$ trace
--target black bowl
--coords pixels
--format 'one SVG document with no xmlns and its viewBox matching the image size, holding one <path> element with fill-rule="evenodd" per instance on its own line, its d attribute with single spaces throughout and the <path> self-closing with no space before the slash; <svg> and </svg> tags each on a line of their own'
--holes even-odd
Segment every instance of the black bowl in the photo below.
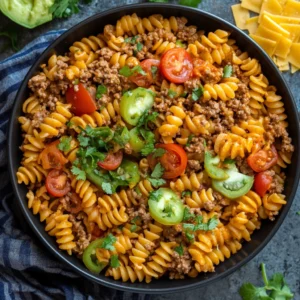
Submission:
<svg viewBox="0 0 300 300">
<path fill-rule="evenodd" d="M 299 152 L 300 140 L 299 121 L 296 107 L 290 91 L 278 69 L 265 52 L 244 33 L 229 23 L 213 15 L 199 10 L 181 6 L 165 4 L 153 4 L 147 3 L 120 7 L 101 13 L 89 18 L 69 30 L 61 36 L 43 53 L 30 70 L 25 78 L 16 98 L 10 122 L 8 146 L 10 174 L 17 201 L 26 219 L 36 234 L 50 251 L 67 264 L 75 271 L 89 279 L 109 287 L 130 292 L 147 293 L 154 294 L 176 292 L 205 286 L 230 274 L 246 263 L 261 251 L 267 244 L 279 228 L 286 216 L 291 206 L 298 184 L 300 168 Z M 295 146 L 295 152 L 291 164 L 287 170 L 287 176 L 285 190 L 288 202 L 283 208 L 275 222 L 263 221 L 262 228 L 254 233 L 251 242 L 243 243 L 243 248 L 229 259 L 217 266 L 214 273 L 204 273 L 195 278 L 187 278 L 183 280 L 171 281 L 166 278 L 154 280 L 149 284 L 143 283 L 124 283 L 105 276 L 101 274 L 97 276 L 88 271 L 80 260 L 59 250 L 54 239 L 45 232 L 43 224 L 39 220 L 27 207 L 26 192 L 27 188 L 23 185 L 18 185 L 15 175 L 19 166 L 22 154 L 18 149 L 22 142 L 21 131 L 17 119 L 22 113 L 22 103 L 27 97 L 29 92 L 27 85 L 29 79 L 38 72 L 40 64 L 46 62 L 53 52 L 64 53 L 72 43 L 86 36 L 93 35 L 101 32 L 106 24 L 112 24 L 123 15 L 137 13 L 141 18 L 154 14 L 161 14 L 165 16 L 184 16 L 188 18 L 190 24 L 197 25 L 199 29 L 203 29 L 207 32 L 219 29 L 230 31 L 238 46 L 244 51 L 248 51 L 249 55 L 258 59 L 262 66 L 263 72 L 273 85 L 277 87 L 279 93 L 283 98 L 290 125 L 289 130 Z"/>
</svg>

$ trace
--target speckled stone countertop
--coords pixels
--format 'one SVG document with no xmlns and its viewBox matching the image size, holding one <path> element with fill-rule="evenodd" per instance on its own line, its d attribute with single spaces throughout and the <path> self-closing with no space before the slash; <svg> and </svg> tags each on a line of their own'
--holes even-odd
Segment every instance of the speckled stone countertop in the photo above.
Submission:
<svg viewBox="0 0 300 300">
<path fill-rule="evenodd" d="M 102 294 L 98 296 L 102 299 L 141 299 L 166 300 L 200 299 L 211 300 L 230 300 L 239 299 L 238 290 L 242 283 L 246 281 L 251 282 L 256 285 L 262 284 L 259 268 L 259 264 L 263 262 L 267 265 L 267 269 L 269 274 L 276 272 L 282 272 L 285 277 L 295 296 L 294 299 L 300 300 L 300 232 L 299 234 L 300 216 L 295 213 L 300 210 L 300 189 L 299 189 L 290 211 L 284 223 L 268 245 L 253 260 L 230 276 L 212 285 L 202 289 L 198 289 L 182 293 L 149 296 L 143 295 L 135 295 L 128 293 L 123 293 L 119 292 L 115 293 L 108 292 L 105 287 Z M 91 4 L 85 5 L 77 15 L 65 20 L 56 20 L 32 30 L 28 30 L 18 26 L 18 31 L 20 31 L 20 46 L 23 46 L 31 40 L 49 30 L 56 29 L 69 28 L 88 17 L 98 12 L 122 5 L 136 3 L 146 1 L 134 1 L 130 0 L 126 1 L 116 0 L 104 1 L 94 0 Z M 228 21 L 233 22 L 233 20 L 230 6 L 239 2 L 238 0 L 203 0 L 202 4 L 198 5 L 200 9 L 213 13 Z M 300 71 L 298 74 L 292 75 L 284 72 L 284 77 L 288 83 L 296 100 L 299 111 L 300 109 Z M 2 15 L 0 15 L 0 32 L 4 30 L 7 26 L 12 26 L 12 22 Z M 13 54 L 9 49 L 0 53 L 0 61 L 5 58 Z M 0 50 L 7 40 L 0 37 Z"/>
</svg>

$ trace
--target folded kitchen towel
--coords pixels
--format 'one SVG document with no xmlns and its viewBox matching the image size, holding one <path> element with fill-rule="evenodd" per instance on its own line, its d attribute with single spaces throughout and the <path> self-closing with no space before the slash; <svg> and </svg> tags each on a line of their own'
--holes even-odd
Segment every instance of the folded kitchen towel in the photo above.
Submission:
<svg viewBox="0 0 300 300">
<path fill-rule="evenodd" d="M 81 277 L 51 255 L 35 236 L 22 217 L 18 212 L 8 174 L 6 145 L 9 120 L 11 111 L 18 88 L 31 66 L 50 43 L 58 37 L 64 30 L 49 32 L 31 42 L 20 52 L 5 60 L 0 62 L 0 300 L 21 299 L 123 299 L 147 299 L 148 296 L 120 292 L 101 286 Z"/>
</svg>

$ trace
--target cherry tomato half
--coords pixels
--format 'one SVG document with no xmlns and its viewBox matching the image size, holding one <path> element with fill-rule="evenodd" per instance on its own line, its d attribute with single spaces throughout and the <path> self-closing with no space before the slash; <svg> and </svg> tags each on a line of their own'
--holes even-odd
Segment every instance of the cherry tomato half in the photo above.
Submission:
<svg viewBox="0 0 300 300">
<path fill-rule="evenodd" d="M 185 49 L 181 48 L 174 48 L 165 52 L 161 59 L 160 69 L 164 77 L 165 77 L 170 81 L 174 83 L 183 83 L 189 79 L 192 75 L 193 67 L 192 60 L 189 54 Z"/>
<path fill-rule="evenodd" d="M 46 178 L 46 188 L 49 194 L 50 194 L 55 197 L 62 197 L 67 194 L 70 190 L 71 189 L 69 180 L 66 173 L 60 170 L 52 169 L 48 174 Z"/>
<path fill-rule="evenodd" d="M 79 213 L 80 210 L 81 212 L 82 207 L 82 205 L 81 207 L 82 202 L 81 198 L 74 192 L 72 192 L 70 196 L 70 200 L 67 204 L 66 210 L 70 213 L 75 214 Z"/>
<path fill-rule="evenodd" d="M 72 111 L 75 115 L 79 116 L 83 114 L 88 114 L 92 113 L 97 109 L 95 101 L 89 92 L 84 86 L 84 85 L 80 83 L 77 86 L 78 88 L 77 92 L 74 87 L 74 86 L 68 88 L 66 92 L 66 99 L 68 103 L 72 104 Z"/>
<path fill-rule="evenodd" d="M 254 184 L 254 189 L 259 196 L 263 197 L 270 188 L 271 186 L 272 181 L 272 177 L 264 172 L 261 172 L 255 175 Z"/>
<path fill-rule="evenodd" d="M 122 150 L 120 150 L 115 153 L 113 153 L 109 152 L 104 160 L 105 161 L 100 161 L 97 163 L 99 167 L 100 167 L 106 170 L 110 170 L 109 171 L 117 169 L 120 165 L 122 161 L 123 157 L 123 153 Z"/>
<path fill-rule="evenodd" d="M 146 73 L 146 75 L 143 75 L 139 73 L 133 75 L 129 77 L 130 80 L 138 86 L 140 87 L 144 87 L 148 88 L 154 81 L 155 79 L 152 72 L 152 67 L 156 67 L 156 75 L 158 71 L 158 67 L 160 63 L 160 61 L 156 59 L 146 59 L 142 61 L 140 65 L 142 68 Z"/>
<path fill-rule="evenodd" d="M 155 158 L 151 155 L 148 156 L 148 161 L 151 168 L 153 170 L 158 162 L 160 162 L 165 171 L 162 177 L 166 179 L 172 179 L 177 177 L 183 174 L 186 168 L 187 164 L 187 157 L 186 153 L 182 147 L 176 144 L 158 144 L 157 143 L 156 148 L 162 148 L 166 150 L 166 152 L 159 158 Z"/>
<path fill-rule="evenodd" d="M 46 146 L 44 150 L 40 153 L 38 160 L 38 162 L 42 164 L 43 169 L 62 169 L 63 167 L 68 161 L 63 155 L 61 151 L 57 148 L 57 145 L 61 142 L 58 140 L 55 141 L 47 145 Z"/>
<path fill-rule="evenodd" d="M 247 162 L 250 167 L 256 172 L 261 172 L 267 170 L 271 167 L 277 164 L 278 156 L 275 146 L 273 144 L 269 150 L 260 150 L 257 152 L 252 154 L 247 158 Z"/>
</svg>

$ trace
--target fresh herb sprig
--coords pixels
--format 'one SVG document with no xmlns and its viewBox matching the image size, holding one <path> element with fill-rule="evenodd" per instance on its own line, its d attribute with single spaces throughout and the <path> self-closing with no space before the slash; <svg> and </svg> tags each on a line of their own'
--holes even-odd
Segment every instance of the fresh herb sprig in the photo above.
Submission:
<svg viewBox="0 0 300 300">
<path fill-rule="evenodd" d="M 240 288 L 239 292 L 243 300 L 260 300 L 258 299 L 267 300 L 288 300 L 293 298 L 293 294 L 288 286 L 285 281 L 283 274 L 279 273 L 275 273 L 269 281 L 266 272 L 265 264 L 263 262 L 261 265 L 261 273 L 263 278 L 264 286 L 262 287 L 257 287 L 250 283 L 244 283 Z"/>
<path fill-rule="evenodd" d="M 161 163 L 158 163 L 153 170 L 149 178 L 148 179 L 152 186 L 156 188 L 160 186 L 165 184 L 166 182 L 165 180 L 161 178 L 164 172 L 164 168 L 162 167 Z"/>
</svg>

